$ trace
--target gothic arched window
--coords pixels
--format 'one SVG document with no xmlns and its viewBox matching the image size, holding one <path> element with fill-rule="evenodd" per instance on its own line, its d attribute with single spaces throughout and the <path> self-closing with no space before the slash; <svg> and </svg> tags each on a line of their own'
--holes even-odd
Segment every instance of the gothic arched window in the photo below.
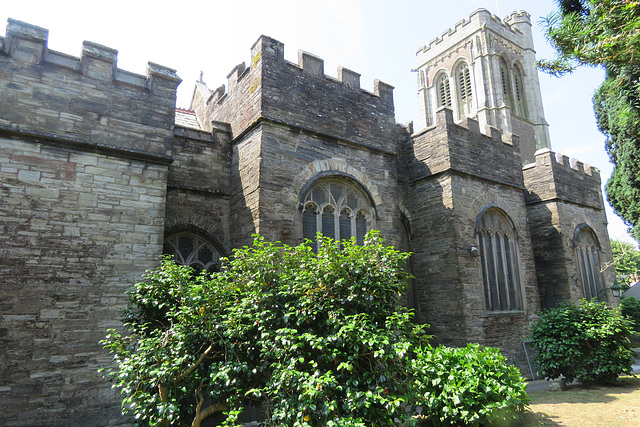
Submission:
<svg viewBox="0 0 640 427">
<path fill-rule="evenodd" d="M 198 272 L 205 270 L 211 273 L 219 270 L 220 266 L 220 253 L 213 244 L 206 239 L 196 234 L 188 232 L 180 232 L 172 235 L 166 238 L 164 242 L 163 253 L 172 256 L 177 264 L 190 266 Z"/>
<path fill-rule="evenodd" d="M 456 76 L 459 114 L 460 118 L 465 117 L 470 115 L 472 104 L 472 88 L 469 68 L 466 64 L 462 64 L 458 69 Z"/>
<path fill-rule="evenodd" d="M 508 106 L 513 110 L 513 99 L 511 85 L 510 76 L 507 64 L 504 58 L 500 58 L 500 70 L 502 87 L 502 91 L 504 102 Z"/>
<path fill-rule="evenodd" d="M 368 197 L 362 189 L 350 181 L 338 178 L 324 178 L 313 184 L 305 196 L 302 217 L 303 238 L 314 241 L 317 233 L 320 232 L 326 236 L 336 240 L 343 240 L 355 237 L 358 244 L 363 244 L 366 232 L 373 227 L 373 210 Z"/>
<path fill-rule="evenodd" d="M 601 284 L 600 261 L 599 263 L 600 253 L 600 249 L 596 235 L 590 227 L 585 225 L 577 227 L 574 237 L 574 241 L 577 270 L 584 297 L 587 299 L 597 298 L 599 292 L 602 288 Z"/>
<path fill-rule="evenodd" d="M 523 118 L 527 118 L 526 103 L 525 94 L 523 84 L 523 76 L 520 68 L 516 63 L 513 70 L 514 84 L 515 92 L 516 110 L 516 114 Z"/>
<path fill-rule="evenodd" d="M 476 222 L 476 235 L 481 257 L 483 282 L 486 308 L 489 311 L 519 311 L 523 309 L 519 268 L 519 253 L 514 225 L 506 213 L 497 207 L 489 207 L 482 210 Z"/>
<path fill-rule="evenodd" d="M 444 107 L 451 108 L 452 105 L 451 100 L 451 96 L 450 85 L 448 76 L 443 72 L 436 80 L 437 97 L 438 103 L 438 107 Z"/>
</svg>

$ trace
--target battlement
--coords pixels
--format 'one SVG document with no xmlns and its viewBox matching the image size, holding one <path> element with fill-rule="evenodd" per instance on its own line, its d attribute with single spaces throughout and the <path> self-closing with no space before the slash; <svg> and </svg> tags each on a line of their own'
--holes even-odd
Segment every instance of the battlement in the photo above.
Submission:
<svg viewBox="0 0 640 427">
<path fill-rule="evenodd" d="M 87 41 L 83 41 L 82 52 L 80 58 L 48 49 L 48 30 L 37 26 L 13 19 L 8 19 L 6 36 L 0 40 L 0 53 L 21 64 L 46 64 L 77 72 L 87 77 L 94 79 L 113 82 L 142 90 L 154 91 L 161 86 L 176 87 L 181 81 L 175 70 L 149 61 L 145 75 L 137 74 L 117 68 L 117 50 Z"/>
<path fill-rule="evenodd" d="M 603 209 L 600 174 L 596 168 L 547 149 L 540 149 L 535 154 L 535 163 L 528 164 L 523 167 L 523 174 L 527 191 L 525 197 L 526 203 L 533 204 L 559 200 L 596 209 Z"/>
<path fill-rule="evenodd" d="M 454 28 L 450 28 L 443 32 L 441 36 L 433 39 L 426 45 L 418 49 L 417 54 L 422 55 L 439 47 L 443 43 L 448 46 L 450 40 L 456 42 L 469 35 L 474 31 L 486 25 L 486 26 L 506 32 L 511 33 L 515 36 L 521 36 L 522 32 L 512 24 L 519 22 L 526 22 L 530 23 L 530 15 L 523 11 L 517 12 L 513 12 L 504 19 L 501 19 L 484 8 L 480 8 L 471 13 L 468 19 L 463 19 L 457 23 Z"/>
<path fill-rule="evenodd" d="M 478 121 L 468 118 L 458 124 L 453 121 L 453 112 L 447 108 L 442 108 L 436 112 L 436 121 L 434 126 L 427 128 L 412 136 L 414 163 L 412 174 L 414 179 L 451 170 L 520 188 L 524 186 L 520 167 L 519 136 L 511 134 L 504 134 L 495 128 L 487 126 L 484 132 L 481 131 Z"/>
<path fill-rule="evenodd" d="M 0 126 L 15 131 L 49 135 L 54 141 L 71 140 L 89 150 L 99 146 L 163 156 L 170 155 L 170 147 L 167 142 L 171 137 L 175 113 L 176 91 L 181 81 L 174 70 L 151 62 L 147 64 L 146 76 L 117 68 L 117 50 L 84 40 L 80 58 L 48 49 L 49 30 L 9 18 L 5 37 L 1 41 L 0 66 L 3 73 L 0 82 Z"/>
<path fill-rule="evenodd" d="M 304 51 L 298 51 L 298 64 L 290 62 L 284 59 L 284 44 L 267 36 L 261 36 L 252 46 L 250 63 L 242 63 L 232 69 L 228 76 L 227 84 L 210 91 L 202 82 L 197 82 L 191 106 L 206 130 L 212 121 L 226 122 L 230 124 L 234 138 L 262 119 L 292 128 L 322 135 L 331 139 L 366 145 L 394 153 L 398 146 L 395 141 L 395 121 L 393 97 L 393 87 L 376 79 L 372 93 L 360 87 L 360 74 L 344 67 L 338 67 L 337 78 L 325 75 L 323 59 Z"/>
<path fill-rule="evenodd" d="M 331 84 L 340 84 L 353 90 L 360 90 L 365 93 L 376 96 L 384 100 L 392 101 L 394 87 L 375 78 L 373 92 L 360 88 L 360 74 L 339 65 L 336 78 L 324 74 L 324 59 L 307 52 L 298 49 L 298 64 L 284 60 L 284 44 L 263 34 L 252 47 L 251 67 L 255 68 L 262 59 L 263 55 L 270 56 L 282 67 L 291 67 L 300 71 L 307 76 L 319 79 Z M 240 80 L 246 76 L 249 70 L 243 62 L 232 69 L 227 78 L 228 93 L 224 84 L 212 91 L 207 102 L 223 102 L 236 88 Z"/>
<path fill-rule="evenodd" d="M 529 169 L 539 167 L 543 167 L 551 165 L 554 170 L 558 170 L 558 167 L 563 168 L 568 172 L 572 171 L 582 177 L 595 180 L 599 183 L 601 182 L 600 173 L 597 168 L 573 158 L 570 158 L 563 154 L 555 152 L 547 148 L 543 148 L 535 152 L 535 162 L 524 166 L 523 169 Z"/>
<path fill-rule="evenodd" d="M 525 11 L 513 11 L 501 20 L 511 26 L 515 23 L 527 23 L 531 26 L 531 18 L 530 14 Z"/>
<path fill-rule="evenodd" d="M 465 117 L 459 122 L 454 122 L 453 112 L 450 108 L 442 107 L 436 112 L 436 123 L 432 126 L 428 127 L 413 135 L 415 137 L 428 132 L 436 131 L 441 127 L 449 128 L 454 127 L 458 129 L 463 129 L 469 132 L 469 137 L 474 139 L 477 138 L 484 138 L 495 143 L 502 143 L 507 146 L 514 147 L 518 147 L 519 143 L 519 136 L 511 133 L 504 133 L 492 126 L 485 126 L 484 131 L 480 129 L 479 122 L 473 118 Z"/>
</svg>

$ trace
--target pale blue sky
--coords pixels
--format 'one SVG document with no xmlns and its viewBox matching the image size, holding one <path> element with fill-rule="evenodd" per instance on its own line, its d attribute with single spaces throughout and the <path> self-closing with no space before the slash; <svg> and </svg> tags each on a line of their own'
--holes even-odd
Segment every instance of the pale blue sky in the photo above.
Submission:
<svg viewBox="0 0 640 427">
<path fill-rule="evenodd" d="M 373 91 L 373 80 L 377 78 L 394 86 L 397 122 L 418 121 L 415 67 L 417 50 L 478 8 L 485 8 L 502 17 L 515 10 L 524 10 L 531 14 L 537 57 L 549 57 L 553 54 L 543 37 L 539 21 L 556 7 L 553 0 L 458 0 L 443 1 L 423 0 L 325 0 L 163 1 L 114 0 L 102 2 L 82 1 L 4 1 L 0 11 L 0 23 L 10 17 L 49 29 L 49 48 L 78 56 L 84 39 L 118 49 L 118 67 L 144 75 L 147 60 L 177 69 L 183 81 L 179 89 L 178 106 L 188 107 L 193 85 L 202 69 L 208 87 L 215 88 L 226 83 L 226 76 L 237 63 L 249 61 L 251 46 L 262 33 L 285 43 L 285 58 L 297 63 L 297 52 L 300 48 L 325 60 L 325 74 L 337 77 L 337 67 L 341 65 L 361 74 L 361 87 Z M 604 77 L 600 69 L 583 69 L 561 79 L 540 75 L 546 119 L 550 125 L 551 143 L 554 150 L 600 168 L 603 182 L 610 176 L 612 168 L 604 148 L 604 137 L 597 131 L 591 101 L 592 94 Z M 629 240 L 624 223 L 608 209 L 609 231 L 612 238 Z"/>
</svg>

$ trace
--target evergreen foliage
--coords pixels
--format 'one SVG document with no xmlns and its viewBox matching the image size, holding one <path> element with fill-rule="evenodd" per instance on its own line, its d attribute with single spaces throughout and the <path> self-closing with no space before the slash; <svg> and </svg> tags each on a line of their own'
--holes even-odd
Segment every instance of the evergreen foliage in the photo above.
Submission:
<svg viewBox="0 0 640 427">
<path fill-rule="evenodd" d="M 606 148 L 615 168 L 606 188 L 607 197 L 614 209 L 630 228 L 632 235 L 640 241 L 640 2 L 628 0 L 557 0 L 559 10 L 549 15 L 545 20 L 547 37 L 559 56 L 552 60 L 541 60 L 538 64 L 541 69 L 557 76 L 570 72 L 578 66 L 603 66 L 606 72 L 605 81 L 597 90 L 594 96 L 594 107 L 599 129 L 607 136 Z"/>
<path fill-rule="evenodd" d="M 151 272 L 129 293 L 131 307 L 123 316 L 126 334 L 112 329 L 103 344 L 114 356 L 114 364 L 104 374 L 122 391 L 123 409 L 139 425 L 199 425 L 207 418 L 220 425 L 235 426 L 242 408 L 251 405 L 260 408 L 263 425 L 313 427 L 414 425 L 419 421 L 413 416 L 420 406 L 435 414 L 442 424 L 458 425 L 460 420 L 508 419 L 526 403 L 523 380 L 514 368 L 507 365 L 496 349 L 432 350 L 424 333 L 425 326 L 411 323 L 411 313 L 402 307 L 400 295 L 406 290 L 405 254 L 386 247 L 377 232 L 369 233 L 362 247 L 353 241 L 335 242 L 319 235 L 320 246 L 316 255 L 307 244 L 294 247 L 269 243 L 257 236 L 253 245 L 236 251 L 219 273 L 194 275 L 193 270 L 165 259 L 159 269 Z M 436 372 L 429 366 L 432 360 L 442 360 Z"/>
<path fill-rule="evenodd" d="M 412 362 L 415 379 L 416 399 L 421 405 L 421 426 L 446 426 L 511 425 L 511 421 L 518 419 L 529 400 L 525 390 L 526 386 L 517 368 L 507 364 L 506 360 L 497 349 L 480 347 L 476 344 L 469 344 L 464 348 L 451 348 L 442 346 L 426 351 L 420 351 Z"/>
<path fill-rule="evenodd" d="M 640 253 L 633 244 L 614 240 L 610 240 L 616 275 L 616 280 L 626 289 L 633 280 L 634 276 L 640 275 Z"/>
<path fill-rule="evenodd" d="M 633 322 L 634 331 L 637 333 L 640 333 L 640 301 L 636 298 L 632 297 L 622 298 L 620 305 L 621 313 L 628 319 Z M 638 337 L 636 334 L 635 341 L 638 341 Z"/>
<path fill-rule="evenodd" d="M 612 309 L 603 302 L 581 300 L 580 305 L 569 305 L 565 304 L 553 309 L 543 311 L 539 319 L 531 326 L 532 338 L 534 345 L 538 351 L 536 362 L 540 374 L 549 379 L 563 377 L 569 382 L 575 379 L 584 384 L 610 384 L 615 382 L 620 374 L 630 372 L 633 361 L 633 353 L 630 340 L 633 334 L 633 324 L 623 316 L 618 308 Z"/>
</svg>

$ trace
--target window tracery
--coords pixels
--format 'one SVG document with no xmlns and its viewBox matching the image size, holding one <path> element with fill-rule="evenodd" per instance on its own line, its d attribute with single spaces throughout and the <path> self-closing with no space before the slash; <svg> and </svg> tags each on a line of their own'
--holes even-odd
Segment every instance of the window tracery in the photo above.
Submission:
<svg viewBox="0 0 640 427">
<path fill-rule="evenodd" d="M 314 184 L 305 196 L 302 217 L 303 238 L 314 241 L 318 232 L 335 240 L 343 240 L 355 237 L 358 244 L 363 244 L 366 232 L 373 227 L 373 209 L 365 192 L 349 181 L 336 178 L 325 178 Z"/>
<path fill-rule="evenodd" d="M 189 232 L 181 232 L 165 238 L 163 250 L 164 254 L 173 256 L 176 263 L 182 265 L 187 265 L 193 268 L 198 272 L 205 270 L 210 273 L 219 271 L 220 265 L 220 253 L 212 243 L 197 234 Z"/>
</svg>

